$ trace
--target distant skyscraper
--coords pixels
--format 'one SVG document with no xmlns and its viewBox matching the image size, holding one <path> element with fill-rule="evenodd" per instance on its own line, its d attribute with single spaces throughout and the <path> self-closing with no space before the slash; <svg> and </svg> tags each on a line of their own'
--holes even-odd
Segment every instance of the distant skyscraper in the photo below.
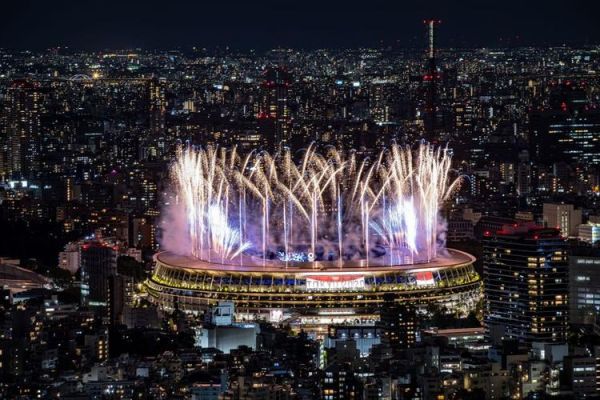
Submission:
<svg viewBox="0 0 600 400">
<path fill-rule="evenodd" d="M 531 224 L 505 226 L 500 232 L 485 232 L 483 257 L 484 273 L 485 313 L 484 322 L 487 330 L 493 342 L 497 342 L 501 339 L 515 339 L 527 342 L 563 342 L 566 338 L 568 313 L 567 298 L 568 294 L 567 257 L 567 243 L 557 228 L 547 228 L 537 227 Z"/>
<path fill-rule="evenodd" d="M 425 75 L 423 77 L 423 83 L 426 94 L 424 114 L 424 124 L 426 137 L 429 141 L 437 139 L 438 134 L 437 130 L 438 126 L 438 106 L 437 102 L 438 90 L 438 83 L 440 79 L 440 74 L 437 68 L 435 42 L 435 34 L 436 28 L 442 21 L 433 19 L 424 20 L 427 30 L 428 39 L 427 56 L 427 66 Z"/>
<path fill-rule="evenodd" d="M 39 166 L 40 147 L 40 130 L 41 96 L 39 87 L 36 83 L 26 80 L 15 80 L 7 91 L 4 110 L 7 127 L 7 135 L 5 161 L 5 175 L 13 179 L 33 179 Z"/>
<path fill-rule="evenodd" d="M 547 114 L 547 117 L 540 122 L 540 133 L 534 138 L 536 144 L 540 146 L 542 158 L 550 156 L 556 161 L 563 161 L 587 164 L 600 165 L 600 145 L 596 139 L 600 132 L 600 114 L 596 113 L 583 113 L 575 115 L 571 115 L 558 113 Z"/>
<path fill-rule="evenodd" d="M 468 132 L 472 128 L 475 112 L 472 105 L 468 103 L 457 103 L 453 105 L 454 121 L 454 126 L 458 131 L 463 132 Z"/>
<path fill-rule="evenodd" d="M 166 114 L 166 102 L 164 82 L 155 78 L 148 81 L 149 111 L 149 124 L 150 134 L 148 148 L 148 155 L 153 156 L 164 153 L 166 144 L 166 124 L 165 120 Z"/>
<path fill-rule="evenodd" d="M 530 115 L 529 132 L 530 150 L 532 157 L 537 163 L 548 165 L 562 161 L 587 167 L 600 165 L 600 143 L 597 139 L 600 134 L 600 112 L 591 105 L 587 97 L 587 89 L 567 82 L 552 89 L 548 100 L 549 106 L 541 111 L 533 111 Z"/>
<path fill-rule="evenodd" d="M 532 190 L 531 184 L 532 182 L 531 176 L 532 172 L 532 166 L 529 160 L 529 154 L 526 150 L 519 153 L 519 162 L 517 166 L 517 174 L 516 178 L 517 190 L 517 194 L 520 196 L 526 196 L 530 194 Z"/>
<path fill-rule="evenodd" d="M 267 69 L 264 74 L 264 80 L 261 87 L 261 96 L 258 115 L 259 125 L 259 133 L 267 140 L 269 147 L 275 147 L 282 143 L 289 143 L 290 139 L 290 124 L 289 89 L 291 78 L 289 73 L 283 68 L 278 67 Z"/>
<path fill-rule="evenodd" d="M 378 79 L 373 81 L 369 93 L 369 105 L 371 117 L 373 121 L 379 124 L 383 124 L 390 121 L 390 106 L 388 103 L 390 100 L 390 87 L 392 83 L 390 81 Z"/>
</svg>

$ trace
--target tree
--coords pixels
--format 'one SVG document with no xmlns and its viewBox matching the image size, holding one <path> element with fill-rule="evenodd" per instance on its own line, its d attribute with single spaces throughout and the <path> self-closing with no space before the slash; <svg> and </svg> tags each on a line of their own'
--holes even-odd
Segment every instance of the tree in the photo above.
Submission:
<svg viewBox="0 0 600 400">
<path fill-rule="evenodd" d="M 120 256 L 117 261 L 117 270 L 119 274 L 131 277 L 133 277 L 136 282 L 144 280 L 146 276 L 144 269 L 144 264 L 137 261 L 133 258 L 128 256 Z"/>
</svg>

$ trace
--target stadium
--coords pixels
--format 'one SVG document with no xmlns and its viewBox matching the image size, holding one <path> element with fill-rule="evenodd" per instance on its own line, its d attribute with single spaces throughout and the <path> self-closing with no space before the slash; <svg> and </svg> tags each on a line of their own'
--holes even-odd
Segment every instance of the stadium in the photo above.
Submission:
<svg viewBox="0 0 600 400">
<path fill-rule="evenodd" d="M 155 255 L 155 270 L 146 285 L 150 299 L 164 309 L 200 312 L 221 301 L 233 301 L 239 314 L 251 319 L 267 315 L 274 321 L 294 315 L 309 318 L 316 316 L 368 316 L 376 313 L 386 294 L 393 293 L 397 301 L 423 306 L 434 303 L 445 306 L 458 313 L 467 313 L 479 298 L 481 281 L 473 266 L 474 258 L 465 252 L 444 248 L 444 225 L 439 216 L 440 205 L 450 198 L 460 183 L 460 178 L 450 180 L 450 158 L 446 151 L 422 143 L 417 150 L 395 146 L 375 158 L 359 160 L 355 154 L 341 154 L 331 149 L 327 155 L 320 155 L 310 147 L 296 163 L 288 150 L 272 156 L 262 151 L 243 157 L 233 150 L 188 148 L 180 152 L 172 167 L 175 198 L 169 205 L 162 247 L 166 250 Z"/>
<path fill-rule="evenodd" d="M 374 312 L 386 293 L 395 293 L 398 301 L 424 306 L 432 302 L 457 310 L 463 307 L 467 311 L 473 307 L 479 296 L 480 278 L 473 268 L 474 257 L 466 253 L 449 249 L 447 256 L 431 262 L 422 264 L 387 266 L 369 266 L 361 262 L 347 262 L 342 268 L 335 262 L 320 262 L 286 268 L 285 263 L 274 262 L 264 265 L 260 262 L 237 265 L 212 263 L 167 252 L 158 253 L 155 257 L 156 265 L 153 276 L 147 283 L 148 292 L 153 300 L 164 309 L 172 310 L 176 307 L 182 311 L 198 312 L 220 301 L 234 301 L 239 312 L 255 316 L 278 310 L 285 314 L 318 315 L 329 315 L 346 311 L 359 316 Z"/>
</svg>

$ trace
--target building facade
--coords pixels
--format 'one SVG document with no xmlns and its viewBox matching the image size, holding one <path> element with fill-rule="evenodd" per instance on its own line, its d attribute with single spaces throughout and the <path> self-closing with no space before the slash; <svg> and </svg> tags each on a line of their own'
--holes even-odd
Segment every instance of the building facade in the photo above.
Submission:
<svg viewBox="0 0 600 400">
<path fill-rule="evenodd" d="M 494 343 L 505 339 L 514 339 L 527 342 L 562 342 L 566 339 L 568 315 L 568 277 L 567 244 L 558 229 L 537 227 L 531 224 L 506 226 L 503 230 L 494 233 L 488 233 L 484 238 L 483 264 L 484 268 L 485 326 L 488 334 Z"/>
</svg>

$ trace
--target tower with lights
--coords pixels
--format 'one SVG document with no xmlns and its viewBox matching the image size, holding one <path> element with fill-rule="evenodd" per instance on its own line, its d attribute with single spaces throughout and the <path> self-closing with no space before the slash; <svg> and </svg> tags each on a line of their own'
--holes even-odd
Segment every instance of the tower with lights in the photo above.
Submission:
<svg viewBox="0 0 600 400">
<path fill-rule="evenodd" d="M 435 141 L 438 135 L 436 131 L 437 125 L 437 86 L 440 79 L 440 74 L 437 69 L 436 60 L 435 35 L 438 26 L 442 21 L 438 19 L 428 19 L 423 22 L 427 29 L 428 40 L 427 53 L 427 58 L 426 71 L 423 77 L 423 83 L 425 91 L 425 95 L 424 124 L 426 139 L 430 141 Z"/>
</svg>

